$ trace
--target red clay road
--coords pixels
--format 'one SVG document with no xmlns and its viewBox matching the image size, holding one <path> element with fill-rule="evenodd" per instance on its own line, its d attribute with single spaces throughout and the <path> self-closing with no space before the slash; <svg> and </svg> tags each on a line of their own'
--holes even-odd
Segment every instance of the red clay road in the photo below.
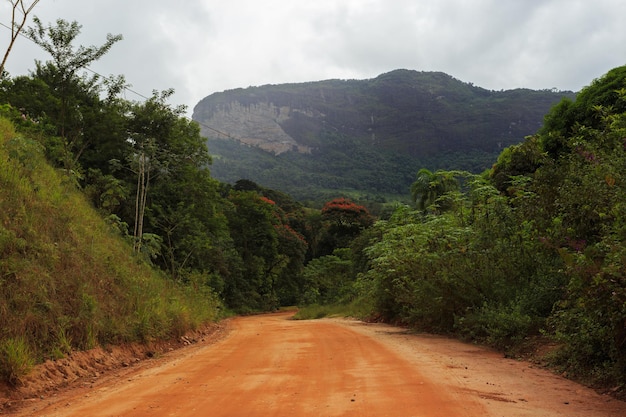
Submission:
<svg viewBox="0 0 626 417">
<path fill-rule="evenodd" d="M 305 321 L 289 320 L 291 312 L 232 319 L 228 336 L 215 343 L 203 343 L 171 353 L 155 367 L 140 369 L 96 387 L 67 392 L 51 402 L 49 398 L 28 405 L 17 415 L 38 417 L 187 416 L 395 416 L 421 416 L 436 417 L 475 416 L 538 417 L 564 416 L 573 417 L 626 416 L 626 404 L 601 395 L 523 362 L 507 359 L 492 351 L 441 337 L 413 335 L 400 328 L 340 319 Z"/>
</svg>

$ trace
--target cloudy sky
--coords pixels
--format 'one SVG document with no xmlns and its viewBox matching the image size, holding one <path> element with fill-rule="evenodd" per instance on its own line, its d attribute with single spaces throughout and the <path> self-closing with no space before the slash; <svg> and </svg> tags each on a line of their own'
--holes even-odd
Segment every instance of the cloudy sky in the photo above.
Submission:
<svg viewBox="0 0 626 417">
<path fill-rule="evenodd" d="M 107 33 L 122 34 L 124 39 L 90 69 L 104 75 L 123 74 L 136 92 L 149 97 L 153 90 L 175 89 L 174 104 L 186 104 L 191 111 L 198 101 L 212 93 L 240 87 L 331 79 L 367 79 L 398 68 L 445 72 L 460 80 L 493 90 L 517 88 L 579 90 L 614 67 L 626 64 L 626 2 L 621 0 L 188 0 L 41 0 L 32 13 L 47 25 L 60 18 L 81 23 L 82 29 L 78 43 L 87 46 L 104 44 Z M 26 39 L 20 37 L 9 59 L 6 69 L 13 75 L 26 74 L 33 69 L 35 60 L 46 61 L 50 57 Z M 0 24 L 11 25 L 11 3 L 3 0 L 0 4 Z M 0 44 L 3 54 L 10 39 L 10 30 L 0 26 Z M 129 91 L 126 98 L 137 101 L 143 99 Z"/>
</svg>

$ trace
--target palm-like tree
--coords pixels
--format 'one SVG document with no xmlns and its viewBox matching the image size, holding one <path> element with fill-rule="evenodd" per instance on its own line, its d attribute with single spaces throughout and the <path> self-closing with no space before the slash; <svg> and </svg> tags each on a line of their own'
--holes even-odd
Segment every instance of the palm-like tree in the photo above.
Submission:
<svg viewBox="0 0 626 417">
<path fill-rule="evenodd" d="M 455 172 L 438 170 L 434 173 L 425 168 L 421 168 L 416 175 L 416 181 L 412 184 L 410 189 L 413 201 L 416 203 L 418 209 L 424 211 L 431 206 L 442 196 L 448 192 L 458 190 L 459 188 L 459 183 L 455 176 Z"/>
</svg>

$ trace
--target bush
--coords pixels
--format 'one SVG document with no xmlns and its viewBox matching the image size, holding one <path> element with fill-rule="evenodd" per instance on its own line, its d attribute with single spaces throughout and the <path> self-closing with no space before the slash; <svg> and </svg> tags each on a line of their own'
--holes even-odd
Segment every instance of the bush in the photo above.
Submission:
<svg viewBox="0 0 626 417">
<path fill-rule="evenodd" d="M 5 381 L 12 385 L 17 385 L 20 378 L 28 373 L 35 363 L 32 352 L 25 339 L 21 337 L 11 338 L 5 340 L 0 343 L 0 377 Z"/>
<path fill-rule="evenodd" d="M 500 350 L 507 351 L 521 344 L 527 335 L 532 334 L 536 326 L 537 320 L 521 311 L 519 303 L 512 303 L 507 306 L 494 306 L 486 304 L 475 312 L 467 315 L 458 319 L 456 325 L 456 329 L 463 336 L 471 340 L 475 340 L 483 342 Z"/>
<path fill-rule="evenodd" d="M 302 297 L 305 304 L 327 304 L 344 301 L 352 295 L 353 276 L 352 275 L 352 263 L 350 259 L 350 249 L 336 249 L 333 254 L 314 259 L 309 262 L 303 271 L 304 289 Z"/>
</svg>

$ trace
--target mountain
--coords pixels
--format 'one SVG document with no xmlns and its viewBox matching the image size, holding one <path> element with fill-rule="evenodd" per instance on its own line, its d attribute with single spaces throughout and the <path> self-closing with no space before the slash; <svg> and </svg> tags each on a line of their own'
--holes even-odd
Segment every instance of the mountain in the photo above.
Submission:
<svg viewBox="0 0 626 417">
<path fill-rule="evenodd" d="M 231 183 L 243 178 L 254 181 L 261 185 L 288 193 L 300 200 L 320 200 L 341 194 L 362 199 L 384 200 L 408 197 L 408 189 L 420 168 L 439 169 L 461 169 L 479 173 L 492 165 L 503 148 L 520 142 L 542 126 L 544 114 L 563 97 L 575 97 L 573 92 L 520 89 L 501 91 L 490 91 L 456 79 L 444 73 L 397 70 L 367 80 L 332 80 L 293 84 L 270 85 L 231 90 L 213 94 L 201 100 L 194 108 L 193 119 L 200 123 L 214 159 L 212 173 L 215 178 Z"/>
</svg>

